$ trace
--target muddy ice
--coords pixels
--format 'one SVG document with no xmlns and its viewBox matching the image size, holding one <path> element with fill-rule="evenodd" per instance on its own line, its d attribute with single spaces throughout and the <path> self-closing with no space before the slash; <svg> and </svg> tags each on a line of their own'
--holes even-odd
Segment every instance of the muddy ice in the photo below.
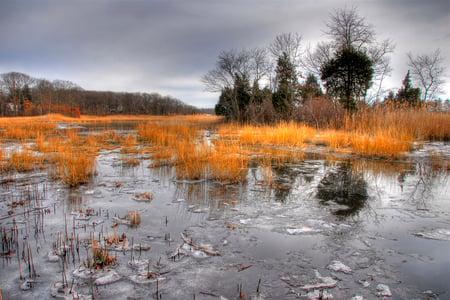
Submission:
<svg viewBox="0 0 450 300">
<path fill-rule="evenodd" d="M 142 157 L 139 167 L 122 166 L 120 151 L 103 151 L 97 158 L 97 175 L 90 184 L 76 189 L 70 189 L 50 180 L 45 172 L 3 178 L 0 194 L 1 216 L 0 220 L 3 241 L 0 286 L 3 299 L 50 299 L 54 298 L 79 299 L 380 299 L 447 299 L 450 295 L 448 280 L 450 276 L 450 207 L 448 169 L 437 167 L 424 149 L 400 162 L 373 161 L 351 158 L 329 161 L 317 154 L 307 156 L 302 163 L 273 167 L 274 181 L 270 186 L 263 183 L 263 170 L 256 168 L 249 169 L 246 184 L 223 185 L 216 182 L 199 181 L 193 182 L 174 180 L 174 170 L 169 168 L 147 168 L 151 161 Z M 95 268 L 86 267 L 88 256 L 92 257 L 91 240 L 95 238 L 115 261 L 111 265 Z M 431 148 L 448 156 L 448 145 L 434 143 Z M 127 216 L 130 212 L 137 212 L 141 218 L 139 224 L 132 224 Z M 15 245 L 7 245 L 7 241 L 14 241 Z"/>
</svg>

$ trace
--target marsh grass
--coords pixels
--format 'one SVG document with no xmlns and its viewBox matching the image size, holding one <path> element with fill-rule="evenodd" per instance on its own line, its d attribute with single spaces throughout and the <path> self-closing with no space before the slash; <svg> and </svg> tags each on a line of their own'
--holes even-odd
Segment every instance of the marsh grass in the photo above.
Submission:
<svg viewBox="0 0 450 300">
<path fill-rule="evenodd" d="M 248 125 L 244 126 L 239 130 L 238 135 L 240 141 L 245 144 L 256 145 L 279 145 L 295 147 L 301 147 L 315 138 L 316 132 L 312 127 L 292 122 L 282 122 L 274 126 L 254 126 Z"/>
<path fill-rule="evenodd" d="M 352 152 L 362 156 L 396 159 L 412 149 L 414 141 L 430 140 L 450 140 L 450 114 L 424 108 L 416 108 L 394 105 L 384 105 L 379 107 L 362 109 L 353 115 L 345 118 L 344 126 L 337 129 L 325 128 L 317 130 L 308 126 L 292 122 L 282 122 L 271 125 L 244 125 L 224 122 L 222 117 L 200 115 L 159 117 L 149 116 L 115 116 L 105 117 L 85 116 L 75 119 L 53 114 L 40 117 L 0 118 L 0 141 L 15 141 L 24 144 L 32 140 L 36 142 L 33 149 L 44 155 L 39 155 L 29 149 L 16 153 L 0 150 L 1 171 L 12 170 L 25 171 L 48 164 L 53 177 L 61 179 L 67 185 L 74 186 L 88 182 L 90 178 L 95 172 L 95 159 L 100 149 L 120 148 L 124 165 L 137 165 L 139 161 L 136 156 L 143 151 L 151 152 L 152 168 L 166 165 L 175 167 L 177 178 L 191 180 L 200 179 L 217 180 L 225 183 L 245 181 L 249 163 L 255 163 L 260 168 L 266 183 L 271 183 L 273 179 L 272 166 L 300 162 L 304 159 L 304 149 L 322 144 L 336 152 Z M 96 124 L 100 128 L 106 128 L 104 132 L 81 136 L 76 129 L 58 130 L 56 125 L 59 121 L 77 124 Z M 110 122 L 136 122 L 136 135 L 123 136 L 108 128 Z"/>
<path fill-rule="evenodd" d="M 53 133 L 56 127 L 54 124 L 43 122 L 34 123 L 30 122 L 24 122 L 22 123 L 17 121 L 8 123 L 3 121 L 4 122 L 0 122 L 0 138 L 7 139 L 15 141 L 24 142 L 30 139 L 35 139 L 39 135 Z"/>
<path fill-rule="evenodd" d="M 57 158 L 57 162 L 54 171 L 54 177 L 62 179 L 63 183 L 69 186 L 76 186 L 82 184 L 88 183 L 90 177 L 94 174 L 95 168 L 95 156 L 89 153 L 83 151 L 66 148 L 60 152 Z"/>
<path fill-rule="evenodd" d="M 140 164 L 140 160 L 137 158 L 138 150 L 138 146 L 139 144 L 135 135 L 128 134 L 128 135 L 124 137 L 120 140 L 121 146 L 121 158 L 123 165 L 128 167 L 136 166 Z"/>
<path fill-rule="evenodd" d="M 117 260 L 117 257 L 115 256 L 110 255 L 108 251 L 106 246 L 103 248 L 96 239 L 92 238 L 91 239 L 92 259 L 91 259 L 88 254 L 87 258 L 87 262 L 86 263 L 88 268 L 95 269 L 102 269 L 105 267 L 115 264 Z"/>
<path fill-rule="evenodd" d="M 404 154 L 412 149 L 414 140 L 410 133 L 401 129 L 400 128 L 389 128 L 381 129 L 371 134 L 353 134 L 350 138 L 350 143 L 351 147 L 355 153 L 365 156 L 374 156 L 388 158 L 398 158 L 404 156 Z"/>
<path fill-rule="evenodd" d="M 175 147 L 171 151 L 175 152 L 176 161 L 175 165 L 178 179 L 182 179 L 197 180 L 202 179 L 206 177 L 207 170 L 207 166 L 208 158 L 210 154 L 210 150 L 209 146 L 202 142 L 198 143 L 189 138 L 184 140 L 180 140 L 175 143 Z"/>
<path fill-rule="evenodd" d="M 235 141 L 225 140 L 217 140 L 211 150 L 208 157 L 207 156 L 210 176 L 212 179 L 224 182 L 242 182 L 246 181 L 246 176 L 249 160 L 249 155 L 248 150 L 239 143 Z"/>
<path fill-rule="evenodd" d="M 28 149 L 24 149 L 21 151 L 16 151 L 11 154 L 8 161 L 8 165 L 13 169 L 19 172 L 24 172 L 33 170 L 37 167 L 42 166 L 43 162 L 43 157 L 34 153 Z"/>
<path fill-rule="evenodd" d="M 44 161 L 44 157 L 38 153 L 36 153 L 27 147 L 23 147 L 21 148 L 7 151 L 3 149 L 0 149 L 0 167 L 3 172 L 15 171 L 20 172 L 26 172 L 35 170 L 37 168 L 43 168 Z"/>
</svg>

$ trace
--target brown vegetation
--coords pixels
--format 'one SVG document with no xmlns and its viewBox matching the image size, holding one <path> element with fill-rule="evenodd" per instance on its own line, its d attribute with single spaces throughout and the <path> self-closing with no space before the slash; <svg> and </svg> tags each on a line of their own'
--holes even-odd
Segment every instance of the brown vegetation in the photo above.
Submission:
<svg viewBox="0 0 450 300">
<path fill-rule="evenodd" d="M 167 165 L 174 166 L 178 179 L 197 180 L 216 180 L 224 183 L 245 181 L 250 161 L 256 164 L 263 176 L 261 180 L 268 184 L 272 182 L 272 165 L 302 161 L 305 147 L 325 146 L 332 151 L 353 153 L 364 156 L 396 159 L 412 149 L 415 141 L 432 140 L 450 140 L 450 114 L 429 109 L 385 104 L 372 108 L 361 108 L 357 113 L 344 117 L 341 127 L 327 126 L 317 129 L 295 122 L 282 122 L 272 125 L 242 125 L 234 123 L 222 123 L 221 117 L 200 115 L 159 117 L 139 116 L 102 117 L 86 116 L 75 119 L 54 115 L 32 117 L 0 118 L 0 135 L 3 142 L 18 142 L 18 146 L 12 150 L 3 146 L 0 150 L 0 164 L 2 172 L 16 171 L 21 172 L 49 166 L 50 174 L 71 187 L 88 182 L 95 172 L 95 160 L 99 149 L 121 148 L 123 164 L 140 163 L 136 155 L 144 153 L 151 153 L 152 167 Z M 122 122 L 135 122 L 136 135 L 121 136 L 111 129 L 96 134 L 80 135 L 77 129 L 58 129 L 57 122 L 77 124 L 103 124 Z M 316 114 L 317 120 L 322 118 Z"/>
</svg>

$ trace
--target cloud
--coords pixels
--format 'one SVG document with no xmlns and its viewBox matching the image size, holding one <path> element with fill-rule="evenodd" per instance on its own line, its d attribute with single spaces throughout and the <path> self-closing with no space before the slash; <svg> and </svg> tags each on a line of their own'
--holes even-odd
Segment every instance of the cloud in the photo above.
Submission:
<svg viewBox="0 0 450 300">
<path fill-rule="evenodd" d="M 367 22 L 373 24 L 380 39 L 390 38 L 398 45 L 392 59 L 395 73 L 392 77 L 392 87 L 399 87 L 406 71 L 406 52 L 421 53 L 440 47 L 443 53 L 450 53 L 449 36 L 450 11 L 448 1 L 432 0 L 366 1 L 296 0 L 274 1 L 270 0 L 224 1 L 179 0 L 125 1 L 118 0 L 74 1 L 44 0 L 38 1 L 16 0 L 3 2 L 0 14 L 0 72 L 19 71 L 34 76 L 72 81 L 87 89 L 156 92 L 172 95 L 188 103 L 201 103 L 211 108 L 217 101 L 218 95 L 205 92 L 199 78 L 214 67 L 218 54 L 223 50 L 259 47 L 267 46 L 277 34 L 285 32 L 298 32 L 304 36 L 304 48 L 309 43 L 314 46 L 318 41 L 327 40 L 324 34 L 325 24 L 334 9 L 355 5 L 359 14 L 365 17 Z M 450 96 L 450 86 L 446 93 Z"/>
</svg>

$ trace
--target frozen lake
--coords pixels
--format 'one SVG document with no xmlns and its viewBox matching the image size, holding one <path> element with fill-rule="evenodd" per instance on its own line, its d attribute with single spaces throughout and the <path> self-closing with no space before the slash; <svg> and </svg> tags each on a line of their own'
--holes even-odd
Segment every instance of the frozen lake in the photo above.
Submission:
<svg viewBox="0 0 450 300">
<path fill-rule="evenodd" d="M 50 299 L 54 297 L 72 299 L 247 299 L 370 299 L 386 297 L 392 299 L 448 299 L 450 295 L 450 190 L 448 166 L 440 162 L 450 160 L 450 145 L 443 143 L 427 144 L 400 161 L 369 160 L 347 156 L 335 157 L 309 152 L 300 163 L 273 166 L 273 185 L 264 184 L 262 169 L 249 167 L 246 183 L 225 185 L 210 181 L 176 181 L 173 167 L 149 168 L 151 159 L 139 157 L 139 165 L 131 167 L 122 166 L 120 150 L 101 151 L 97 159 L 97 174 L 90 184 L 70 189 L 51 179 L 45 171 L 11 176 L 2 175 L 0 190 L 0 222 L 3 244 L 1 251 L 0 286 L 3 299 Z M 103 244 L 115 261 L 103 271 L 83 267 L 93 255 L 91 247 L 93 238 Z M 129 212 L 138 212 L 140 224 L 132 224 Z M 118 241 L 110 242 L 115 233 Z"/>
</svg>

